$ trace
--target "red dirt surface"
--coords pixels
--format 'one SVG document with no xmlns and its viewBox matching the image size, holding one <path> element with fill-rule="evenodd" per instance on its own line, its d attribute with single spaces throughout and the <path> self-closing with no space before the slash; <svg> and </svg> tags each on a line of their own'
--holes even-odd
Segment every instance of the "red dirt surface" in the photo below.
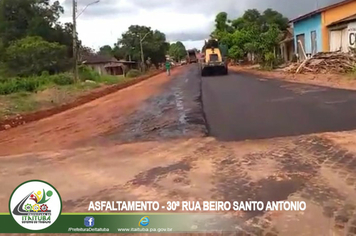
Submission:
<svg viewBox="0 0 356 236">
<path fill-rule="evenodd" d="M 147 75 L 141 76 L 132 80 L 121 84 L 113 85 L 108 87 L 95 90 L 85 95 L 78 98 L 74 101 L 70 103 L 64 104 L 60 106 L 44 110 L 37 111 L 32 113 L 25 114 L 18 116 L 9 118 L 4 120 L 0 120 L 0 131 L 5 129 L 5 125 L 9 125 L 13 128 L 24 124 L 42 119 L 65 111 L 71 109 L 89 102 L 104 96 L 115 92 L 133 85 L 141 82 L 153 76 L 158 75 L 163 72 L 157 71 Z"/>
<path fill-rule="evenodd" d="M 220 142 L 210 137 L 181 138 L 134 142 L 117 145 L 117 137 L 108 138 L 107 131 L 117 131 L 138 110 L 153 114 L 147 117 L 139 114 L 131 129 L 153 124 L 158 113 L 152 112 L 152 106 L 144 106 L 150 100 L 154 108 L 163 113 L 160 118 L 166 125 L 174 112 L 174 97 L 168 93 L 168 99 L 164 99 L 166 91 L 176 94 L 180 85 L 182 89 L 191 84 L 185 82 L 199 75 L 192 69 L 194 64 L 174 70 L 171 77 L 161 74 L 140 83 L 53 116 L 5 131 L 0 131 L 0 212 L 7 212 L 11 192 L 21 183 L 30 179 L 41 179 L 50 183 L 60 192 L 63 203 L 63 212 L 88 212 L 89 201 L 159 201 L 162 206 L 168 201 L 246 201 L 250 200 L 265 201 L 305 201 L 308 208 L 304 211 L 226 212 L 227 216 L 233 217 L 236 222 L 235 230 L 242 228 L 252 235 L 278 235 L 282 236 L 299 235 L 313 236 L 318 235 L 355 235 L 356 217 L 355 213 L 356 205 L 356 139 L 355 131 L 237 142 Z M 101 140 L 88 145 L 86 140 Z M 181 79 L 184 85 L 177 83 Z M 222 231 L 220 235 L 229 235 Z"/>
<path fill-rule="evenodd" d="M 75 102 L 58 108 L 27 115 L 20 121 L 35 121 L 19 127 L 5 131 L 0 132 L 0 155 L 12 154 L 26 152 L 34 150 L 51 150 L 54 148 L 63 148 L 67 145 L 94 137 L 110 130 L 120 125 L 121 118 L 133 112 L 140 103 L 148 98 L 152 95 L 160 91 L 160 86 L 171 79 L 163 73 L 159 73 L 148 80 L 149 76 L 142 77 L 125 84 L 111 87 L 93 94 L 88 95 L 80 99 Z M 177 74 L 182 68 L 176 68 L 171 75 Z M 131 91 L 135 91 L 134 96 Z"/>
</svg>

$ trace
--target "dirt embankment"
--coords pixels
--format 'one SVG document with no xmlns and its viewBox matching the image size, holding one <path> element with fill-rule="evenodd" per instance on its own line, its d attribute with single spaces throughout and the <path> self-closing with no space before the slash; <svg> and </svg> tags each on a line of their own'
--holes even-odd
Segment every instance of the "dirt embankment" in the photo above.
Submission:
<svg viewBox="0 0 356 236">
<path fill-rule="evenodd" d="M 0 131 L 19 126 L 24 124 L 42 119 L 62 112 L 84 104 L 104 96 L 136 84 L 154 76 L 158 75 L 162 73 L 162 71 L 156 71 L 146 75 L 144 75 L 134 79 L 121 84 L 114 85 L 107 87 L 94 90 L 84 95 L 79 97 L 72 102 L 48 109 L 38 111 L 21 115 L 19 115 L 2 120 L 0 118 Z"/>
<path fill-rule="evenodd" d="M 32 120 L 41 119 L 9 130 L 0 131 L 0 156 L 3 155 L 27 152 L 38 150 L 55 150 L 63 148 L 71 148 L 93 140 L 99 140 L 105 142 L 95 143 L 95 146 L 100 145 L 104 145 L 114 139 L 105 138 L 104 134 L 125 128 L 129 121 L 128 117 L 136 111 L 142 109 L 142 105 L 148 100 L 162 93 L 164 86 L 183 70 L 184 72 L 184 67 L 174 69 L 170 78 L 163 73 L 150 78 L 146 77 L 140 78 L 128 84 L 117 87 L 113 87 L 100 93 L 101 97 L 98 95 L 84 99 L 71 105 L 75 108 L 70 109 L 70 106 L 53 111 L 53 113 L 44 113 L 40 116 L 34 116 Z M 121 89 L 120 91 L 115 92 L 113 91 Z M 86 103 L 81 106 L 80 103 Z M 94 101 L 88 102 L 90 100 Z"/>
<path fill-rule="evenodd" d="M 343 89 L 356 90 L 356 75 L 331 74 L 311 74 L 313 73 L 297 74 L 289 73 L 281 71 L 267 71 L 259 70 L 255 68 L 246 66 L 230 66 L 229 69 L 236 72 L 253 74 L 254 75 L 260 76 L 267 79 L 278 79 L 297 83 L 312 84 L 314 85 L 330 87 Z"/>
</svg>

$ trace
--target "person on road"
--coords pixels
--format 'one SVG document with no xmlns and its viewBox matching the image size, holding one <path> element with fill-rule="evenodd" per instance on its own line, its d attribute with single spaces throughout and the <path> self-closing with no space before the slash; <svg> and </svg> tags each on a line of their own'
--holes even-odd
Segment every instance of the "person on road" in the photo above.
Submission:
<svg viewBox="0 0 356 236">
<path fill-rule="evenodd" d="M 168 77 L 169 76 L 170 76 L 171 63 L 167 60 L 165 64 L 166 69 Z"/>
</svg>

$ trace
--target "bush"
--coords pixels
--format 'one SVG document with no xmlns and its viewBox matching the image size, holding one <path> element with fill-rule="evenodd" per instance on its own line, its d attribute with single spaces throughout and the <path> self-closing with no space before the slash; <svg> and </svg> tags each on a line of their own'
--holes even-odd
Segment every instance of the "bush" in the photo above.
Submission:
<svg viewBox="0 0 356 236">
<path fill-rule="evenodd" d="M 16 83 L 14 80 L 7 80 L 6 82 L 0 83 L 0 94 L 3 95 L 11 94 L 12 93 L 17 92 L 17 88 Z"/>
<path fill-rule="evenodd" d="M 130 72 L 129 70 L 126 76 L 129 78 L 132 78 L 137 77 L 141 75 L 141 72 L 139 70 L 135 69 L 131 69 Z"/>
<path fill-rule="evenodd" d="M 21 91 L 25 91 L 32 92 L 36 91 L 40 85 L 44 83 L 44 81 L 42 81 L 37 77 L 31 77 L 29 78 L 13 78 L 6 81 L 7 82 L 0 83 L 0 94 L 4 95 L 13 93 Z"/>
<path fill-rule="evenodd" d="M 41 37 L 25 37 L 25 38 L 12 42 L 10 46 L 6 50 L 4 59 L 6 68 L 14 75 L 19 76 L 25 76 L 40 75 L 42 71 L 48 71 L 52 74 L 54 73 L 63 71 L 67 69 L 67 64 L 68 58 L 66 58 L 66 47 L 57 43 L 53 42 L 54 43 L 43 40 Z"/>
<path fill-rule="evenodd" d="M 0 83 L 4 83 L 8 80 L 6 78 L 0 75 Z"/>
<path fill-rule="evenodd" d="M 100 77 L 99 73 L 94 70 L 93 69 L 89 67 L 84 65 L 80 65 L 78 68 L 79 74 L 79 79 L 83 81 L 87 80 L 91 80 L 96 81 L 100 79 Z"/>
<path fill-rule="evenodd" d="M 50 76 L 49 72 L 47 71 L 42 71 L 41 75 L 42 77 L 46 77 Z"/>
<path fill-rule="evenodd" d="M 106 75 L 100 77 L 100 82 L 105 84 L 110 85 L 118 83 L 122 78 L 118 76 Z"/>
<path fill-rule="evenodd" d="M 58 85 L 69 85 L 74 83 L 74 80 L 71 74 L 67 73 L 62 73 L 64 74 L 60 74 L 54 75 L 50 77 L 53 82 Z"/>
<path fill-rule="evenodd" d="M 66 85 L 73 84 L 74 82 L 73 78 L 70 73 L 65 73 L 48 76 L 47 73 L 43 72 L 41 76 L 37 76 L 22 78 L 19 77 L 7 79 L 7 80 L 0 81 L 0 93 L 1 95 L 5 95 L 13 93 L 22 91 L 33 92 L 37 91 L 40 86 L 53 83 L 59 85 Z"/>
<path fill-rule="evenodd" d="M 18 91 L 22 91 L 35 92 L 40 86 L 41 85 L 45 84 L 45 81 L 38 77 L 31 77 L 27 78 L 21 78 L 17 79 L 18 89 Z"/>
<path fill-rule="evenodd" d="M 269 52 L 264 55 L 264 66 L 269 69 L 273 69 L 277 63 L 277 58 L 276 58 L 274 53 L 273 52 Z"/>
</svg>

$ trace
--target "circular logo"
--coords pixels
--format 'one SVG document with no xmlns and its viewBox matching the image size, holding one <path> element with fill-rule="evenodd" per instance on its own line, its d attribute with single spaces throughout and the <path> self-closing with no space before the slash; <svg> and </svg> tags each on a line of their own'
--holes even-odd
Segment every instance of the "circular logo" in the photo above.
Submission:
<svg viewBox="0 0 356 236">
<path fill-rule="evenodd" d="M 142 217 L 139 222 L 139 226 L 148 226 L 149 222 L 149 217 L 147 216 L 143 217 Z"/>
<path fill-rule="evenodd" d="M 51 185 L 43 181 L 37 180 L 32 180 L 21 184 L 14 190 L 10 198 L 9 207 L 10 213 L 16 222 L 23 227 L 29 230 L 41 230 L 46 228 L 53 224 L 56 221 L 60 214 L 62 209 L 61 197 L 55 188 Z"/>
</svg>

